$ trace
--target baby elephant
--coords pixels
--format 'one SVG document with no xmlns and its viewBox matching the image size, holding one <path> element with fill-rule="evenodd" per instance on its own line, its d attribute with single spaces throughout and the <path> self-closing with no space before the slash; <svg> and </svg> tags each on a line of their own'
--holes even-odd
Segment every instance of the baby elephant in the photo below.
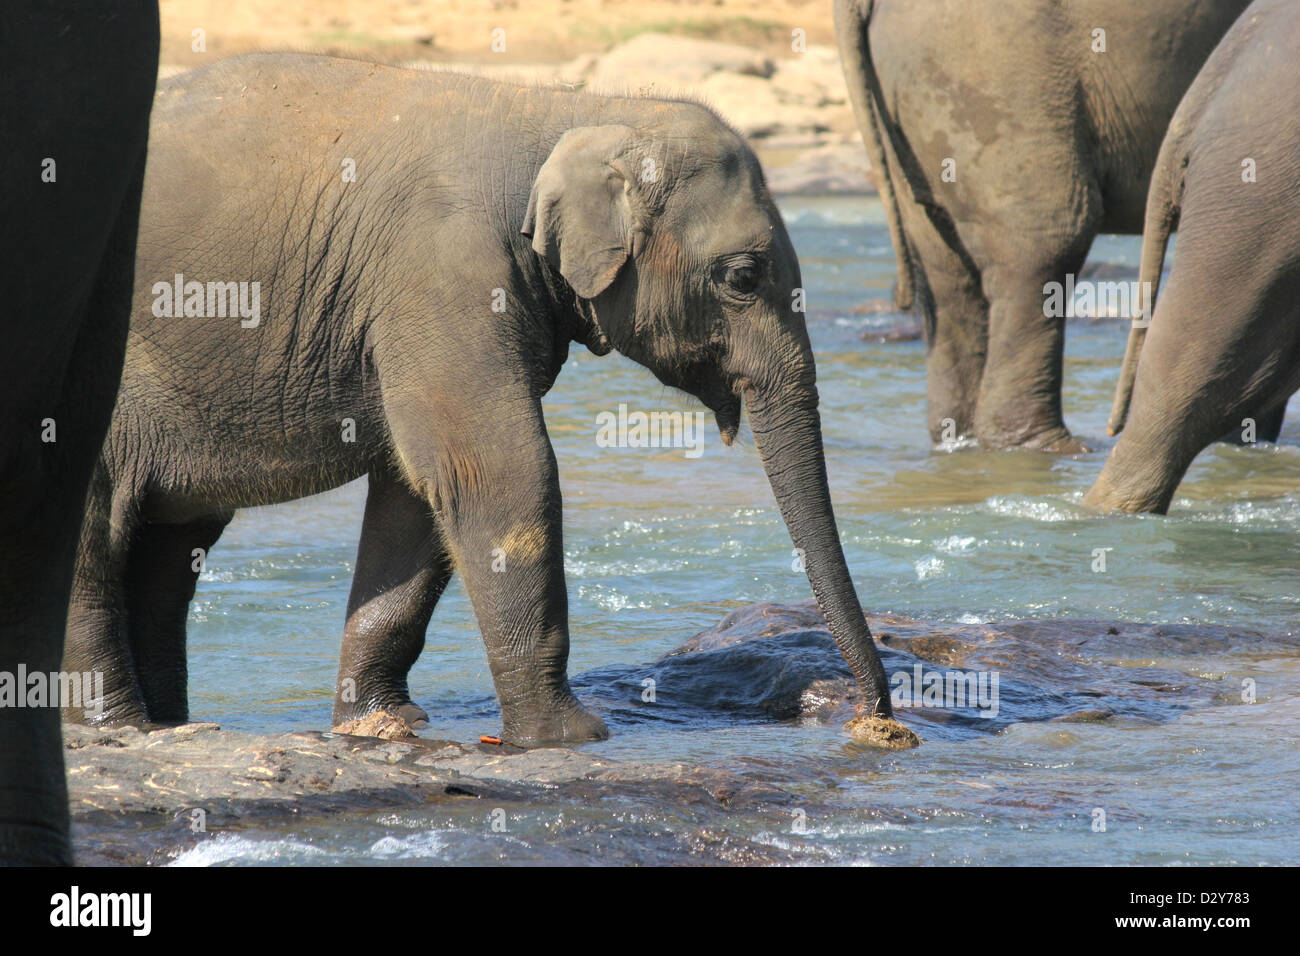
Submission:
<svg viewBox="0 0 1300 956">
<path fill-rule="evenodd" d="M 1169 281 L 1147 331 L 1134 324 L 1111 420 L 1112 430 L 1124 430 L 1084 503 L 1138 512 L 1166 513 L 1175 490 L 1197 453 L 1231 429 L 1239 430 L 1256 410 L 1275 416 L 1300 385 L 1300 85 L 1294 81 L 1295 64 L 1300 60 L 1300 6 L 1293 0 L 1256 0 L 1244 13 L 1207 62 L 1178 109 L 1162 147 L 1148 200 L 1141 280 L 1156 289 L 1171 228 L 1181 226 Z"/>
<path fill-rule="evenodd" d="M 709 110 L 688 101 L 597 96 L 310 56 L 274 54 L 238 58 L 161 83 L 154 108 L 131 333 L 119 400 L 91 492 L 70 620 L 70 667 L 104 672 L 106 721 L 178 722 L 187 719 L 186 616 L 202 560 L 238 508 L 288 501 L 369 475 L 369 490 L 343 640 L 334 716 L 338 722 L 382 708 L 422 721 L 406 685 L 436 603 L 455 567 L 465 578 L 502 706 L 504 740 L 521 746 L 603 739 L 607 727 L 573 697 L 566 674 L 569 640 L 559 482 L 540 404 L 576 340 L 600 356 L 616 349 L 706 404 L 730 445 L 744 401 L 772 488 L 826 618 L 876 717 L 890 716 L 889 690 L 841 549 L 827 486 L 815 378 L 795 252 L 750 148 Z"/>
</svg>

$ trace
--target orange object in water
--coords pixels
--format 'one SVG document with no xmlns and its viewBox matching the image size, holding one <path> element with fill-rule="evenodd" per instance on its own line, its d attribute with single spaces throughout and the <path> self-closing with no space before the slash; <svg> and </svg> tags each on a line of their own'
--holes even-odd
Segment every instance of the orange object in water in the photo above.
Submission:
<svg viewBox="0 0 1300 956">
<path fill-rule="evenodd" d="M 480 735 L 480 743 L 494 745 L 501 745 L 502 741 L 500 738 L 488 735 Z"/>
</svg>

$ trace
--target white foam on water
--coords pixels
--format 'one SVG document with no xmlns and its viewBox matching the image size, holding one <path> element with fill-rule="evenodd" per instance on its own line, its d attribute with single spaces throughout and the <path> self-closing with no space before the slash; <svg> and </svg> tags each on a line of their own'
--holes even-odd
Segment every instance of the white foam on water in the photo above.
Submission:
<svg viewBox="0 0 1300 956">
<path fill-rule="evenodd" d="M 951 535 L 944 539 L 937 540 L 931 544 L 935 549 L 948 554 L 954 554 L 973 551 L 977 544 L 977 540 L 974 536 L 956 535 Z"/>
<path fill-rule="evenodd" d="M 606 584 L 589 586 L 581 584 L 576 590 L 577 595 L 580 599 L 590 601 L 602 610 L 610 613 L 627 610 L 645 610 L 658 606 L 645 600 L 635 600 L 629 595 L 615 589 Z"/>
<path fill-rule="evenodd" d="M 978 439 L 973 436 L 964 436 L 949 442 L 940 442 L 932 446 L 932 451 L 951 454 L 960 451 L 979 447 Z"/>
<path fill-rule="evenodd" d="M 780 204 L 781 214 L 788 228 L 845 227 L 862 226 L 876 223 L 867 202 L 839 202 L 831 204 L 821 203 L 812 207 L 800 204 L 802 208 L 795 207 L 793 202 Z"/>
<path fill-rule="evenodd" d="M 371 845 L 366 855 L 373 858 L 384 859 L 428 859 L 442 856 L 448 845 L 439 832 L 427 830 L 404 836 L 385 836 Z"/>
<path fill-rule="evenodd" d="M 945 569 L 944 560 L 934 555 L 930 555 L 915 562 L 914 567 L 918 580 L 924 580 L 942 575 Z"/>
<path fill-rule="evenodd" d="M 996 515 L 1022 518 L 1042 522 L 1055 522 L 1083 520 L 1087 515 L 1047 500 L 1016 496 L 993 496 L 984 501 L 984 508 Z"/>
<path fill-rule="evenodd" d="M 585 560 L 566 557 L 564 565 L 566 575 L 576 578 L 581 577 L 592 577 L 601 578 L 616 575 L 639 575 L 653 573 L 679 571 L 689 569 L 691 560 L 684 557 L 672 561 L 650 558 L 642 558 L 633 560 L 617 559 L 607 561 Z"/>
<path fill-rule="evenodd" d="M 250 863 L 267 862 L 289 863 L 302 861 L 304 857 L 311 858 L 310 862 L 321 862 L 332 854 L 318 847 L 291 840 L 256 840 L 235 834 L 218 834 L 181 853 L 167 865 L 174 867 L 206 867 L 228 862 Z"/>
</svg>

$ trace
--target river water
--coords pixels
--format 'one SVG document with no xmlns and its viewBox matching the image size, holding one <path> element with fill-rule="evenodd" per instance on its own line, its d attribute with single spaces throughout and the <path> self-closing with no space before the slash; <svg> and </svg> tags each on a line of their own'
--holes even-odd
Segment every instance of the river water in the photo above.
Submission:
<svg viewBox="0 0 1300 956">
<path fill-rule="evenodd" d="M 1300 420 L 1289 421 L 1277 446 L 1210 448 L 1194 464 L 1167 517 L 1097 515 L 1079 505 L 1110 444 L 1104 426 L 1126 333 L 1123 322 L 1076 320 L 1068 328 L 1064 397 L 1068 425 L 1098 451 L 1077 458 L 931 448 L 925 429 L 923 344 L 916 340 L 870 341 L 867 335 L 912 324 L 880 306 L 893 281 L 893 257 L 878 200 L 854 198 L 786 200 L 781 205 L 802 263 L 819 376 L 828 467 L 845 549 L 865 609 L 921 622 L 906 633 L 985 634 L 972 661 L 1001 675 L 1000 718 L 946 723 L 921 709 L 900 712 L 927 742 L 914 752 L 881 753 L 854 746 L 838 725 L 702 703 L 653 662 L 729 614 L 759 602 L 792 604 L 810 597 L 747 431 L 728 450 L 707 415 L 702 450 L 602 447 L 596 440 L 600 412 L 699 409 L 620 356 L 598 358 L 577 347 L 545 405 L 562 478 L 575 686 L 606 712 L 614 737 L 588 749 L 616 759 L 710 764 L 775 782 L 791 801 L 728 811 L 629 798 L 569 806 L 525 801 L 504 807 L 505 833 L 490 827 L 487 807 L 357 814 L 287 829 L 259 827 L 211 836 L 168 854 L 177 863 L 749 862 L 1099 864 L 1300 862 L 1300 640 Z M 239 514 L 209 558 L 190 617 L 191 718 L 254 732 L 328 728 L 340 637 L 365 492 L 364 480 L 320 497 Z M 466 594 L 455 580 L 435 612 L 426 649 L 411 675 L 412 695 L 432 716 L 424 736 L 470 741 L 500 728 L 492 685 Z M 1141 242 L 1134 237 L 1101 237 L 1089 260 L 1102 276 L 1134 276 Z M 885 660 L 891 673 L 934 659 L 899 651 Z M 642 674 L 659 674 L 656 703 L 639 701 Z M 1110 719 L 1073 723 L 1051 719 L 1092 708 Z"/>
</svg>

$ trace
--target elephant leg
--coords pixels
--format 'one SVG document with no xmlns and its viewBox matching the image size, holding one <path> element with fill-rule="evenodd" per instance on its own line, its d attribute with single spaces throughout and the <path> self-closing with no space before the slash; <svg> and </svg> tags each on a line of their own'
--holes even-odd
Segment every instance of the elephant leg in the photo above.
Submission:
<svg viewBox="0 0 1300 956">
<path fill-rule="evenodd" d="M 4 348 L 0 358 L 0 495 L 0 673 L 59 671 L 87 492 L 109 421 L 121 373 L 130 309 L 135 243 L 149 111 L 157 74 L 158 4 L 126 0 L 112 5 L 5 4 L 0 15 L 0 98 L 4 103 L 5 146 L 0 151 L 0 177 L 5 185 L 4 215 L 0 220 L 0 261 L 5 262 Z M 72 863 L 59 709 L 47 706 L 0 706 L 0 864 L 48 865 Z M 57 162 L 57 179 L 41 183 L 30 171 L 41 156 Z M 58 433 L 41 438 L 47 419 Z"/>
<path fill-rule="evenodd" d="M 148 717 L 129 642 L 127 596 L 127 563 L 138 512 L 129 501 L 117 496 L 102 462 L 92 482 L 76 563 L 74 583 L 67 619 L 66 669 L 92 675 L 97 685 L 102 680 L 102 694 L 93 709 L 63 707 L 64 720 L 75 722 L 144 724 Z"/>
<path fill-rule="evenodd" d="M 2 485 L 9 503 L 0 515 L 0 590 L 4 612 L 0 625 L 0 682 L 9 685 L 0 691 L 0 865 L 70 865 L 69 816 L 63 759 L 64 745 L 59 708 L 76 703 L 75 719 L 84 721 L 86 709 L 95 710 L 94 685 L 80 678 L 91 671 L 65 660 L 64 643 L 76 555 L 75 546 L 93 457 L 75 432 L 96 427 L 84 421 L 72 424 L 79 414 L 94 417 L 110 408 L 112 395 L 100 395 L 98 402 L 82 405 L 65 395 L 63 402 L 53 398 L 46 408 L 62 430 L 46 451 L 21 444 L 34 441 L 35 431 L 12 442 L 27 457 L 21 477 L 16 469 L 5 468 Z M 25 675 L 71 673 L 75 686 L 47 677 L 47 696 L 34 699 Z M 93 321 L 87 324 L 87 338 L 103 337 Z M 85 354 L 69 368 L 87 370 Z"/>
<path fill-rule="evenodd" d="M 943 211 L 908 204 L 902 211 L 908 241 L 919 264 L 918 299 L 924 319 L 926 346 L 928 428 L 933 443 L 946 443 L 974 432 L 975 413 L 986 357 L 988 315 L 978 272 Z"/>
<path fill-rule="evenodd" d="M 128 638 L 134 669 L 150 723 L 184 723 L 188 718 L 186 639 L 186 619 L 201 568 L 209 551 L 233 516 L 231 512 L 183 524 L 142 524 L 131 542 L 127 564 L 127 608 Z"/>
<path fill-rule="evenodd" d="M 407 676 L 422 650 L 431 615 L 452 574 L 452 561 L 439 533 L 428 501 L 395 476 L 376 470 L 370 474 L 368 496 L 345 626 L 334 709 L 334 725 L 383 709 L 396 714 L 416 728 L 426 725 L 428 715 L 411 700 Z"/>
<path fill-rule="evenodd" d="M 556 463 L 537 395 L 511 382 L 501 388 L 505 394 L 484 394 L 485 382 L 475 379 L 441 384 L 434 398 L 440 404 L 435 415 L 418 400 L 421 391 L 399 379 L 385 386 L 386 413 L 399 458 L 411 484 L 425 492 L 473 605 L 502 710 L 502 740 L 521 746 L 566 744 L 608 737 L 603 720 L 580 705 L 567 680 L 569 637 L 562 532 L 562 503 Z"/>
<path fill-rule="evenodd" d="M 78 527 L 86 528 L 82 510 L 93 460 L 87 442 L 76 434 L 83 429 L 101 433 L 106 420 L 95 426 L 77 416 L 106 419 L 112 394 L 101 394 L 96 402 L 84 402 L 65 394 L 62 400 L 52 398 L 47 408 L 60 429 L 59 438 L 44 449 L 30 447 L 36 435 L 13 436 L 13 443 L 27 459 L 20 468 L 5 468 L 2 484 L 9 504 L 0 515 L 0 607 L 0 680 L 10 685 L 0 692 L 0 865 L 71 865 L 68 796 L 64 774 L 64 745 L 59 708 L 81 722 L 96 706 L 93 683 L 80 679 L 94 671 L 65 656 L 64 639 L 77 556 Z M 46 699 L 33 699 L 23 674 L 70 674 L 75 678 L 67 698 L 63 681 L 48 678 Z M 107 333 L 92 321 L 85 327 L 88 339 L 103 339 Z M 68 367 L 73 370 L 90 369 L 84 353 Z M 78 341 L 77 353 L 90 346 Z"/>
<path fill-rule="evenodd" d="M 1084 501 L 1089 506 L 1140 512 L 1165 513 L 1188 467 L 1201 451 L 1259 408 L 1284 408 L 1288 397 L 1300 387 L 1300 367 L 1290 358 L 1261 364 L 1255 354 L 1259 343 L 1277 343 L 1295 353 L 1293 331 L 1299 318 L 1293 289 L 1280 279 L 1267 286 L 1234 281 L 1213 255 L 1218 249 L 1234 247 L 1217 233 L 1207 239 L 1190 233 L 1177 253 L 1201 268 L 1180 268 L 1180 259 L 1153 316 L 1135 381 L 1129 421 Z M 1204 319 L 1207 302 L 1215 302 L 1214 321 Z"/>
<path fill-rule="evenodd" d="M 1089 450 L 1081 442 L 1072 438 L 1063 420 L 1061 396 L 1065 331 L 1065 316 L 1047 316 L 1045 286 L 1052 281 L 1064 286 L 1067 274 L 1077 274 L 1083 263 L 1091 240 L 1091 235 L 1035 267 L 1027 268 L 1008 251 L 997 255 L 984 273 L 984 287 L 989 303 L 989 328 L 988 351 L 977 407 L 975 429 L 981 444 L 990 448 L 1022 447 L 1073 454 Z"/>
</svg>

